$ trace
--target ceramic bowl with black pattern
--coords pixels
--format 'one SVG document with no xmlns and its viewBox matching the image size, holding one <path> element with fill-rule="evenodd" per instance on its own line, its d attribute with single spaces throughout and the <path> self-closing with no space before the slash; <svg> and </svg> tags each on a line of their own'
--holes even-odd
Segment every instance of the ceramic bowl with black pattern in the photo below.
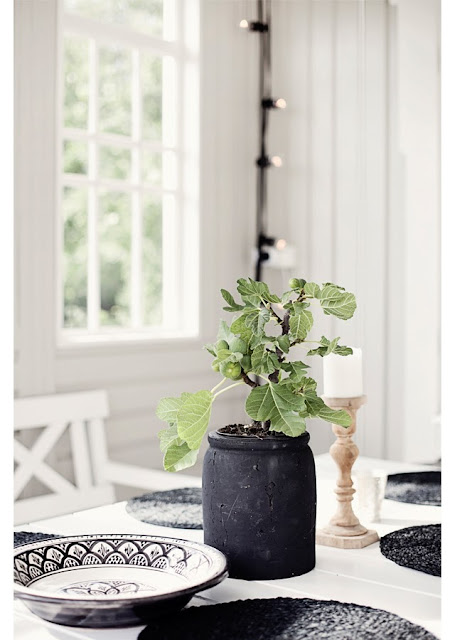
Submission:
<svg viewBox="0 0 455 640">
<path fill-rule="evenodd" d="M 201 543 L 158 536 L 126 534 L 97 534 L 55 538 L 18 546 L 14 553 L 14 594 L 34 613 L 44 619 L 59 624 L 82 627 L 103 628 L 141 625 L 155 618 L 180 609 L 187 604 L 194 594 L 217 584 L 227 577 L 226 558 L 221 552 Z"/>
</svg>

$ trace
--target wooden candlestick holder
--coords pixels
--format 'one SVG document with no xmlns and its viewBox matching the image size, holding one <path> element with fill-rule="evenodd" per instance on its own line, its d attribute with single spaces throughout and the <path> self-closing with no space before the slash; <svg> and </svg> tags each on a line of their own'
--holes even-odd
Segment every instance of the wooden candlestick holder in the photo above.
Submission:
<svg viewBox="0 0 455 640">
<path fill-rule="evenodd" d="M 355 491 L 352 480 L 351 473 L 352 468 L 359 454 L 358 446 L 351 439 L 356 430 L 356 417 L 357 411 L 366 401 L 366 395 L 352 398 L 323 398 L 325 403 L 332 409 L 343 409 L 351 415 L 351 426 L 347 428 L 332 424 L 332 429 L 337 439 L 330 448 L 330 453 L 338 468 L 337 485 L 335 491 L 338 503 L 336 512 L 326 527 L 316 532 L 316 543 L 322 545 L 348 549 L 361 548 L 378 541 L 379 537 L 376 531 L 368 529 L 360 524 L 359 520 L 355 515 L 352 508 L 353 495 Z"/>
</svg>

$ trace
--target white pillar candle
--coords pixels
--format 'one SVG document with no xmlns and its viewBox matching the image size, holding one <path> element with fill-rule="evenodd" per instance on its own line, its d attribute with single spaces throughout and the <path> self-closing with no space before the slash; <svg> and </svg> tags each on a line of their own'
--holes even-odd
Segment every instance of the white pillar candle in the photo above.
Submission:
<svg viewBox="0 0 455 640">
<path fill-rule="evenodd" d="M 331 398 L 337 398 L 358 397 L 363 395 L 362 362 L 362 352 L 360 348 L 353 348 L 353 355 L 344 356 L 332 354 L 323 357 L 323 370 L 324 396 Z"/>
</svg>

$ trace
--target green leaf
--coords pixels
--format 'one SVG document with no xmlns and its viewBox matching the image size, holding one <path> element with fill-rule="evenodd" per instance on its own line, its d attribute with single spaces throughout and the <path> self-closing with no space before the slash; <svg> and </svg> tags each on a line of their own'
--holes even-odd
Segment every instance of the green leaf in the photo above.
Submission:
<svg viewBox="0 0 455 640">
<path fill-rule="evenodd" d="M 288 353 L 290 348 L 290 340 L 288 335 L 286 334 L 278 336 L 277 340 L 279 347 L 284 353 Z"/>
<path fill-rule="evenodd" d="M 239 352 L 230 352 L 230 355 L 228 359 L 231 362 L 239 362 L 243 359 L 244 355 L 243 353 Z"/>
<path fill-rule="evenodd" d="M 224 320 L 223 319 L 220 323 L 218 332 L 217 336 L 217 340 L 224 340 L 229 343 L 232 338 L 233 340 L 234 336 L 232 333 L 232 331 Z"/>
<path fill-rule="evenodd" d="M 295 301 L 291 304 L 295 314 L 297 314 L 301 313 L 306 309 L 310 307 L 310 303 L 302 301 Z"/>
<path fill-rule="evenodd" d="M 304 287 L 304 293 L 315 298 L 318 298 L 320 293 L 320 289 L 319 285 L 313 282 L 307 282 Z"/>
<path fill-rule="evenodd" d="M 276 354 L 265 349 L 264 345 L 260 345 L 254 349 L 251 356 L 251 363 L 252 371 L 259 374 L 270 374 L 279 368 L 279 362 Z"/>
<path fill-rule="evenodd" d="M 259 281 L 255 281 L 250 278 L 247 280 L 242 278 L 237 281 L 237 289 L 242 298 L 246 302 L 250 302 L 256 305 L 263 301 L 274 303 L 280 303 L 280 297 L 270 293 L 268 286 L 264 283 Z"/>
<path fill-rule="evenodd" d="M 309 415 L 316 417 L 320 415 L 320 411 L 326 406 L 321 398 L 317 396 L 317 392 L 313 389 L 311 390 L 307 390 L 304 395 L 305 404 Z"/>
<path fill-rule="evenodd" d="M 169 423 L 175 423 L 177 420 L 177 415 L 183 403 L 183 398 L 166 397 L 161 399 L 157 407 L 156 412 L 157 417 L 162 420 Z"/>
<path fill-rule="evenodd" d="M 306 375 L 306 370 L 310 367 L 304 363 L 300 361 L 294 361 L 292 362 L 285 362 L 281 363 L 280 368 L 289 373 L 289 378 L 294 379 L 292 380 L 298 381 Z"/>
<path fill-rule="evenodd" d="M 211 344 L 206 344 L 202 347 L 205 349 L 212 355 L 215 357 L 216 357 L 217 353 L 216 355 L 215 345 Z"/>
<path fill-rule="evenodd" d="M 329 315 L 333 315 L 341 319 L 347 320 L 353 316 L 356 308 L 356 301 L 354 295 L 345 291 L 336 285 L 326 283 L 319 295 L 320 304 L 325 314 Z"/>
<path fill-rule="evenodd" d="M 179 471 L 186 468 L 194 465 L 196 461 L 198 453 L 198 450 L 191 450 L 185 442 L 180 444 L 174 443 L 167 448 L 164 458 L 164 467 L 166 471 L 173 472 Z"/>
<path fill-rule="evenodd" d="M 243 305 L 238 305 L 240 304 L 236 303 L 232 295 L 227 290 L 223 289 L 221 289 L 221 293 L 224 299 L 225 299 L 229 306 L 227 307 L 223 307 L 224 310 L 233 312 L 242 310 L 244 308 Z"/>
<path fill-rule="evenodd" d="M 323 283 L 322 287 L 330 286 L 334 287 L 341 291 L 345 291 L 345 288 L 330 282 L 327 282 Z"/>
<path fill-rule="evenodd" d="M 256 335 L 260 335 L 263 331 L 266 324 L 270 319 L 271 315 L 270 310 L 263 308 L 255 308 L 248 312 L 245 317 L 245 326 L 250 329 Z"/>
<path fill-rule="evenodd" d="M 340 426 L 347 427 L 351 426 L 351 417 L 347 411 L 343 410 L 334 410 L 329 407 L 323 403 L 325 405 L 318 411 L 318 417 L 326 421 Z"/>
<path fill-rule="evenodd" d="M 334 353 L 338 355 L 346 356 L 347 355 L 352 355 L 353 351 L 352 348 L 345 346 L 337 345 L 333 352 Z"/>
<path fill-rule="evenodd" d="M 283 294 L 281 298 L 281 303 L 284 305 L 289 302 L 294 295 L 295 295 L 295 291 L 291 290 L 284 293 Z"/>
<path fill-rule="evenodd" d="M 317 386 L 316 382 L 313 378 L 309 377 L 305 377 L 300 380 L 300 389 L 302 393 L 303 393 L 316 390 Z"/>
<path fill-rule="evenodd" d="M 296 313 L 296 315 L 291 315 L 289 322 L 291 336 L 293 337 L 294 341 L 304 341 L 313 324 L 313 316 L 311 312 L 307 310 L 303 309 Z"/>
<path fill-rule="evenodd" d="M 207 429 L 210 418 L 213 399 L 212 393 L 206 389 L 189 395 L 185 400 L 177 414 L 178 435 L 185 441 L 192 450 L 199 449 L 203 437 Z"/>
<path fill-rule="evenodd" d="M 273 408 L 273 401 L 270 389 L 271 384 L 267 384 L 253 388 L 246 400 L 245 408 L 247 413 L 253 420 L 262 421 L 268 420 Z"/>
<path fill-rule="evenodd" d="M 346 346 L 338 345 L 338 341 L 340 338 L 338 337 L 330 341 L 323 335 L 320 340 L 320 346 L 307 352 L 307 356 L 318 355 L 323 357 L 331 353 L 339 355 L 348 355 L 352 354 L 352 349 Z"/>
<path fill-rule="evenodd" d="M 171 444 L 176 443 L 180 443 L 182 442 L 178 435 L 177 428 L 177 424 L 171 424 L 170 427 L 159 431 L 158 436 L 160 440 L 160 450 L 164 453 Z"/>
<path fill-rule="evenodd" d="M 292 437 L 296 437 L 303 434 L 306 430 L 306 426 L 304 418 L 300 414 L 296 414 L 281 408 L 277 408 L 272 414 L 270 418 L 270 429 L 274 431 L 283 433 L 288 436 Z"/>
<path fill-rule="evenodd" d="M 217 356 L 220 361 L 224 361 L 226 359 L 230 357 L 232 352 L 228 349 L 219 349 L 217 353 Z"/>
<path fill-rule="evenodd" d="M 284 410 L 300 411 L 304 409 L 304 400 L 302 396 L 295 394 L 286 387 L 281 384 L 270 383 L 272 397 L 277 408 L 281 408 Z"/>
<path fill-rule="evenodd" d="M 235 319 L 231 325 L 231 331 L 233 335 L 240 337 L 249 345 L 254 335 L 250 328 L 246 327 L 245 322 L 245 315 L 242 315 Z"/>
</svg>

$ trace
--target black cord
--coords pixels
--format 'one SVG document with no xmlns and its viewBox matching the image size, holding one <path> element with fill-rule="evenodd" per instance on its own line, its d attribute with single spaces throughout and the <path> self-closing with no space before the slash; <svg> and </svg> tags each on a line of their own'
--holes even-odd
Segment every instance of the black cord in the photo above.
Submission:
<svg viewBox="0 0 455 640">
<path fill-rule="evenodd" d="M 268 254 L 262 250 L 263 240 L 266 236 L 267 194 L 267 171 L 268 165 L 264 160 L 268 158 L 267 149 L 267 139 L 269 110 L 264 101 L 271 95 L 271 0 L 257 0 L 258 22 L 267 24 L 267 29 L 260 33 L 259 56 L 259 93 L 260 123 L 260 151 L 257 172 L 257 200 L 256 218 L 257 252 L 255 275 L 255 280 L 262 280 L 262 263 L 268 258 Z"/>
</svg>

